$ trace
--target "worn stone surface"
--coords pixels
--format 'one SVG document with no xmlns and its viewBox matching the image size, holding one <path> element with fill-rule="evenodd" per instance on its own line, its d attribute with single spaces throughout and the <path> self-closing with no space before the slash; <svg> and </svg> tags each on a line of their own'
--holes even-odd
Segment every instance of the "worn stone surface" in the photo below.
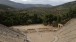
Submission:
<svg viewBox="0 0 76 42">
<path fill-rule="evenodd" d="M 5 26 L 0 24 L 0 42 L 24 42 L 25 36 L 24 34 L 17 32 Z"/>
</svg>

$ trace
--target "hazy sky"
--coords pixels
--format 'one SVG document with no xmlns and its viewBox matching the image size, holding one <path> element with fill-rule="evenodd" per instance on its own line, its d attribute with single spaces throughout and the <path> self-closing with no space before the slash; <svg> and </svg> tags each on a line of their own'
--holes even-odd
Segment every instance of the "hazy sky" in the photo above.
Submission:
<svg viewBox="0 0 76 42">
<path fill-rule="evenodd" d="M 59 5 L 67 2 L 76 1 L 74 0 L 10 0 L 12 1 L 25 4 L 48 4 L 55 5 Z"/>
</svg>

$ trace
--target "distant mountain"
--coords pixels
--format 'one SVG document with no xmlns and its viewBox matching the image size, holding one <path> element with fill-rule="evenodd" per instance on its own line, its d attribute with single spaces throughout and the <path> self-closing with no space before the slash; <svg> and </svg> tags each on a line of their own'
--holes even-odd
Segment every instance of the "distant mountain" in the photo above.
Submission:
<svg viewBox="0 0 76 42">
<path fill-rule="evenodd" d="M 16 8 L 22 8 L 22 9 L 34 7 L 51 7 L 51 5 L 47 5 L 39 4 L 23 4 L 14 2 L 7 0 L 0 0 L 0 4 L 2 4 L 10 6 Z"/>
<path fill-rule="evenodd" d="M 51 12 L 54 14 L 66 14 L 71 8 L 72 10 L 76 8 L 76 1 L 72 1 L 74 2 L 70 2 L 57 6 L 55 6 L 51 8 Z"/>
<path fill-rule="evenodd" d="M 59 8 L 57 9 L 62 8 L 72 8 L 76 7 L 76 1 L 72 1 L 74 2 L 69 2 L 58 6 L 52 7 L 55 8 Z"/>
<path fill-rule="evenodd" d="M 27 9 L 30 13 L 41 14 L 46 14 L 44 13 L 49 14 L 56 14 L 54 15 L 63 14 L 67 14 L 65 13 L 69 12 L 70 9 L 75 9 L 76 7 L 76 1 L 72 1 L 74 2 L 69 2 L 61 5 L 50 7 L 52 8 L 48 7 L 50 8 L 39 8 L 41 7 L 35 8 L 31 8 Z"/>
<path fill-rule="evenodd" d="M 0 9 L 14 9 L 14 8 L 6 5 L 0 4 Z"/>
</svg>

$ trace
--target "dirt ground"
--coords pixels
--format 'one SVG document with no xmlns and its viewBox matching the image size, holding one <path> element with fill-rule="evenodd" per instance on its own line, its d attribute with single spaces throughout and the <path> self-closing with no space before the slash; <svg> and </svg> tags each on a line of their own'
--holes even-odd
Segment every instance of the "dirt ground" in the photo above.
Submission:
<svg viewBox="0 0 76 42">
<path fill-rule="evenodd" d="M 31 33 L 27 33 L 27 39 L 32 42 L 52 42 L 54 39 L 54 32 L 52 32 L 50 31 L 57 28 L 50 26 L 45 26 L 42 24 L 36 24 L 34 25 L 22 26 L 11 26 L 15 29 L 19 29 L 20 31 L 24 31 L 29 30 L 29 31 L 33 30 L 34 31 L 33 29 L 37 30 L 36 31 Z M 49 28 L 49 32 L 48 30 Z"/>
</svg>

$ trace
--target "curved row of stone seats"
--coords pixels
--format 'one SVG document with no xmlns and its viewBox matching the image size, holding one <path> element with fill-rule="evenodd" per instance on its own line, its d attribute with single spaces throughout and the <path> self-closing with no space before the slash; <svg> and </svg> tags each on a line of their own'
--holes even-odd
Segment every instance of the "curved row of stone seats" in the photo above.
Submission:
<svg viewBox="0 0 76 42">
<path fill-rule="evenodd" d="M 0 24 L 0 41 L 3 42 L 25 42 L 23 41 L 27 42 L 25 41 L 26 39 L 26 35 L 23 34 L 15 31 L 11 29 L 10 28 Z"/>
</svg>

